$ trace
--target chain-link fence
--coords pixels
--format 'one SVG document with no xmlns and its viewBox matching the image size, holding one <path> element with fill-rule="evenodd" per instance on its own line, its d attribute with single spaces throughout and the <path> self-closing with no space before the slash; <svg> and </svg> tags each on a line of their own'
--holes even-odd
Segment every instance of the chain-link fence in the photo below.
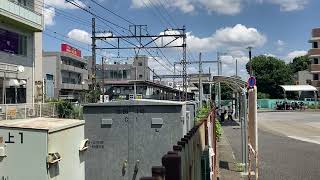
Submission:
<svg viewBox="0 0 320 180">
<path fill-rule="evenodd" d="M 37 103 L 31 104 L 0 104 L 0 120 L 4 120 L 23 119 L 41 117 L 52 117 L 64 118 L 81 119 L 82 117 L 82 106 L 79 104 L 72 104 L 70 103 L 67 107 L 60 103 Z"/>
</svg>

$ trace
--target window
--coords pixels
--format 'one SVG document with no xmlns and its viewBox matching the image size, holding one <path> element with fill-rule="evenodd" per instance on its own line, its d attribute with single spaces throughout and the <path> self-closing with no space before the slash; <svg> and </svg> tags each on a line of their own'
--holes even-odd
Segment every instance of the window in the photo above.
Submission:
<svg viewBox="0 0 320 180">
<path fill-rule="evenodd" d="M 49 80 L 53 80 L 53 75 L 49 74 L 46 74 L 46 79 Z"/>
<path fill-rule="evenodd" d="M 306 79 L 306 84 L 311 85 L 311 80 L 309 78 L 307 81 Z"/>
<path fill-rule="evenodd" d="M 314 64 L 319 64 L 318 59 L 319 58 L 314 58 Z"/>
<path fill-rule="evenodd" d="M 313 48 L 318 48 L 318 42 L 313 42 Z"/>
<path fill-rule="evenodd" d="M 139 79 L 142 79 L 143 77 L 144 76 L 140 74 L 139 77 Z"/>
<path fill-rule="evenodd" d="M 138 66 L 142 66 L 144 64 L 142 62 L 138 62 Z"/>
<path fill-rule="evenodd" d="M 2 29 L 0 27 L 0 51 L 6 52 L 12 54 L 27 56 L 27 37 L 23 35 Z"/>
<path fill-rule="evenodd" d="M 127 79 L 127 70 L 123 70 L 123 79 Z"/>
<path fill-rule="evenodd" d="M 26 2 L 26 0 L 18 0 L 19 4 L 21 4 L 25 6 L 27 5 Z"/>
<path fill-rule="evenodd" d="M 317 74 L 313 74 L 313 80 L 319 80 L 319 75 Z"/>
</svg>

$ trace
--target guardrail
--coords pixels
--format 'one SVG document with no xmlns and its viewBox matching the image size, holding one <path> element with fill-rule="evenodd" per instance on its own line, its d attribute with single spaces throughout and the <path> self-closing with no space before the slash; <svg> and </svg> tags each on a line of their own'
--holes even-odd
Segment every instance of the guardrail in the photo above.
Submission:
<svg viewBox="0 0 320 180">
<path fill-rule="evenodd" d="M 152 177 L 143 177 L 139 180 L 149 180 L 153 179 L 158 180 L 187 180 L 191 179 L 198 180 L 208 180 L 216 178 L 217 172 L 217 166 L 216 151 L 217 143 L 215 127 L 215 109 L 212 110 L 207 117 L 203 119 L 196 125 L 175 145 L 162 158 L 162 166 L 153 166 L 151 169 L 152 173 Z"/>
</svg>

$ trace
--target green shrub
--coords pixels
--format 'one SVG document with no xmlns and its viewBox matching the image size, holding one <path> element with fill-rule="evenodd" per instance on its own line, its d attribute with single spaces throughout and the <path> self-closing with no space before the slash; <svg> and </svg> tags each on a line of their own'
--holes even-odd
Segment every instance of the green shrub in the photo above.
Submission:
<svg viewBox="0 0 320 180">
<path fill-rule="evenodd" d="M 197 114 L 195 119 L 197 120 L 195 121 L 198 121 L 208 116 L 209 111 L 210 113 L 210 108 L 205 105 L 203 106 L 201 107 L 203 108 L 199 108 L 196 114 Z"/>
<path fill-rule="evenodd" d="M 219 141 L 223 133 L 223 130 L 221 125 L 218 119 L 216 119 L 215 123 L 215 127 L 216 137 L 218 141 Z"/>
<path fill-rule="evenodd" d="M 68 101 L 61 100 L 56 103 L 57 107 L 58 117 L 61 118 L 72 118 L 73 109 L 72 104 Z"/>
<path fill-rule="evenodd" d="M 320 105 L 313 104 L 309 104 L 311 105 L 308 105 L 308 109 L 320 109 Z"/>
</svg>

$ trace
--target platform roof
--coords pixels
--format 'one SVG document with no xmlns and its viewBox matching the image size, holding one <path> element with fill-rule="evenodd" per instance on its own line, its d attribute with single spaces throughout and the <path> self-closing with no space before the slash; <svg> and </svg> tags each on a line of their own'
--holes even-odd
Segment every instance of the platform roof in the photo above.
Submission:
<svg viewBox="0 0 320 180">
<path fill-rule="evenodd" d="M 285 91 L 318 91 L 316 87 L 309 85 L 280 85 L 280 88 L 281 86 L 284 90 Z"/>
</svg>

